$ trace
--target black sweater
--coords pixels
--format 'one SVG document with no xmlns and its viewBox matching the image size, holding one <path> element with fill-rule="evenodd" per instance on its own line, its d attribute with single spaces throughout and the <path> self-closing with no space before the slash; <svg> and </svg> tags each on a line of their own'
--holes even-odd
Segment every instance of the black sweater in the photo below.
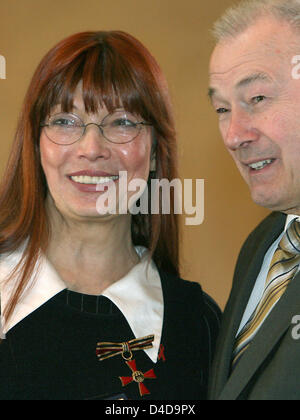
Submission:
<svg viewBox="0 0 300 420">
<path fill-rule="evenodd" d="M 132 380 L 127 386 L 122 386 L 120 377 L 132 377 L 132 372 L 120 354 L 100 362 L 95 354 L 98 341 L 117 342 L 124 342 L 135 338 L 124 316 L 112 302 L 105 297 L 90 296 L 64 290 L 45 303 L 10 330 L 0 345 L 0 400 L 73 400 L 122 398 L 152 400 L 196 400 L 206 399 L 208 379 L 214 351 L 217 334 L 219 329 L 220 311 L 216 304 L 207 295 L 203 293 L 199 284 L 182 280 L 160 272 L 164 299 L 164 317 L 161 343 L 164 348 L 157 363 L 153 363 L 143 350 L 133 352 L 136 368 L 143 373 L 151 371 L 157 378 L 145 378 L 143 384 L 150 393 L 141 396 L 138 383 Z"/>
</svg>

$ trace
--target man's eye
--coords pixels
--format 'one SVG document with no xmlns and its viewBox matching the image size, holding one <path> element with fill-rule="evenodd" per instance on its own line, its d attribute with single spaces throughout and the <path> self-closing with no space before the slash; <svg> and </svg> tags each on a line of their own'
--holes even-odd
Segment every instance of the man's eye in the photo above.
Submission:
<svg viewBox="0 0 300 420">
<path fill-rule="evenodd" d="M 216 110 L 217 114 L 222 114 L 228 112 L 228 109 L 224 108 L 219 108 L 217 109 Z"/>
<path fill-rule="evenodd" d="M 259 95 L 254 97 L 251 99 L 251 102 L 255 104 L 260 102 L 264 100 L 265 99 L 267 98 L 263 95 Z"/>
</svg>

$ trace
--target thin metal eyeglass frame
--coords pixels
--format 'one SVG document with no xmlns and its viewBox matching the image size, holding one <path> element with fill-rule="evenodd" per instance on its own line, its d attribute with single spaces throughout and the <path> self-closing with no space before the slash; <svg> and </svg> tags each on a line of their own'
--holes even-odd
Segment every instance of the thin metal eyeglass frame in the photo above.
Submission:
<svg viewBox="0 0 300 420">
<path fill-rule="evenodd" d="M 103 131 L 103 127 L 102 122 L 110 115 L 114 115 L 112 114 L 107 114 L 102 120 L 100 124 L 94 123 L 89 123 L 80 125 L 79 127 L 83 128 L 83 131 L 81 136 L 76 140 L 71 143 L 64 144 L 62 143 L 58 143 L 53 140 L 48 136 L 47 131 L 46 134 L 47 138 L 52 142 L 60 146 L 68 146 L 74 144 L 80 140 L 84 136 L 86 132 L 86 128 L 90 125 L 96 125 L 99 129 L 103 137 L 109 142 L 115 144 L 126 144 L 132 142 L 140 133 L 143 125 L 144 126 L 153 126 L 151 125 L 153 124 L 142 121 L 134 123 L 135 125 L 139 125 L 139 130 L 135 137 L 134 136 L 131 140 L 124 142 L 115 142 L 111 140 L 106 137 Z M 48 127 L 51 125 L 49 124 L 41 124 L 40 126 L 41 128 Z M 83 123 L 81 119 L 77 115 L 73 114 L 68 114 L 77 118 Z M 53 117 L 57 116 L 55 115 L 59 115 L 62 113 L 59 113 L 52 116 Z"/>
</svg>

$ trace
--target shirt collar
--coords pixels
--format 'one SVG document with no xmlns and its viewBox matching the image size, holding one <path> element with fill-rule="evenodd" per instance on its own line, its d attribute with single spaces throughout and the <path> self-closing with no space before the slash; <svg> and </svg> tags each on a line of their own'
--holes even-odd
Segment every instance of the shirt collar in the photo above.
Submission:
<svg viewBox="0 0 300 420">
<path fill-rule="evenodd" d="M 164 309 L 161 282 L 158 271 L 153 261 L 149 261 L 147 248 L 136 247 L 136 251 L 140 257 L 140 261 L 127 275 L 104 290 L 102 294 L 113 302 L 123 314 L 137 339 L 147 335 L 154 334 L 153 348 L 144 350 L 151 360 L 156 363 L 161 339 Z M 18 303 L 12 316 L 2 330 L 4 334 L 30 314 L 57 294 L 66 288 L 66 286 L 46 257 L 41 255 L 39 261 L 39 268 L 30 280 L 22 297 Z M 24 246 L 10 255 L 3 255 L 0 260 L 0 278 L 1 304 L 2 314 L 17 283 L 17 276 L 7 284 L 5 280 L 21 259 Z"/>
<path fill-rule="evenodd" d="M 287 215 L 284 231 L 286 231 L 290 224 L 294 219 L 299 219 L 296 221 L 300 222 L 300 218 L 299 215 L 294 215 L 288 214 L 290 215 Z"/>
</svg>

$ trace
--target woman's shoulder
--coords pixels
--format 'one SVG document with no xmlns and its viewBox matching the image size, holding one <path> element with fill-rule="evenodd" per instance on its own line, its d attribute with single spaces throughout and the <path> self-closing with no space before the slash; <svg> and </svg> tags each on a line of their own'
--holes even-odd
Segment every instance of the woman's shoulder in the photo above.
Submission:
<svg viewBox="0 0 300 420">
<path fill-rule="evenodd" d="M 162 286 L 165 296 L 172 300 L 177 300 L 190 305 L 194 310 L 201 311 L 205 317 L 219 326 L 221 321 L 222 313 L 218 305 L 211 296 L 203 291 L 201 285 L 197 282 L 183 279 L 180 277 L 160 270 L 160 275 L 162 283 Z"/>
</svg>

